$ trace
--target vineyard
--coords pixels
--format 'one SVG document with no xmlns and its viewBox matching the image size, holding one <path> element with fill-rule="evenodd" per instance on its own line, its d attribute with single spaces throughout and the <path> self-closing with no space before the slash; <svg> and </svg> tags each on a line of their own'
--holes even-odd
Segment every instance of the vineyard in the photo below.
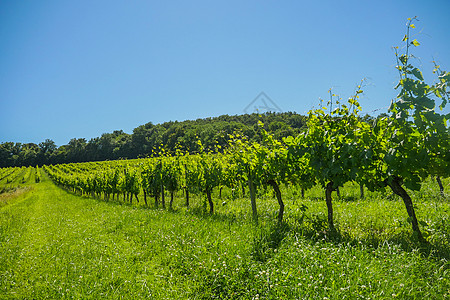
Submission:
<svg viewBox="0 0 450 300">
<path fill-rule="evenodd" d="M 9 199 L 8 194 L 15 193 L 21 194 L 20 193 L 27 190 L 32 184 L 40 182 L 41 176 L 41 168 L 37 167 L 11 167 L 7 168 L 0 168 L 0 207 L 5 206 L 8 202 Z"/>
<path fill-rule="evenodd" d="M 220 298 L 229 299 L 324 298 L 335 299 L 349 297 L 388 299 L 394 297 L 444 299 L 449 296 L 450 283 L 448 277 L 450 253 L 450 208 L 446 187 L 450 182 L 446 177 L 441 181 L 445 188 L 443 195 L 435 179 L 430 177 L 423 181 L 421 191 L 407 190 L 415 202 L 415 210 L 426 242 L 420 242 L 411 233 L 411 224 L 401 198 L 392 192 L 361 190 L 359 184 L 350 181 L 341 187 L 339 197 L 333 191 L 334 233 L 328 229 L 327 207 L 322 186 L 279 185 L 279 192 L 284 205 L 283 218 L 280 222 L 280 204 L 272 186 L 255 184 L 255 202 L 257 206 L 257 225 L 253 214 L 249 184 L 240 184 L 224 172 L 218 177 L 238 183 L 231 188 L 225 185 L 214 186 L 208 197 L 206 179 L 199 188 L 193 179 L 187 189 L 185 178 L 205 178 L 200 173 L 202 155 L 180 157 L 177 172 L 162 173 L 178 159 L 170 157 L 135 160 L 47 166 L 38 183 L 26 183 L 31 189 L 12 200 L 0 210 L 1 238 L 0 253 L 0 293 L 3 298 L 80 298 L 97 297 L 110 298 L 203 299 Z M 230 157 L 203 154 L 207 159 L 230 163 Z M 155 172 L 161 172 L 167 180 L 151 186 Z M 168 185 L 170 174 L 177 174 L 181 177 Z M 56 182 L 65 189 L 56 187 L 50 178 Z"/>
<path fill-rule="evenodd" d="M 78 163 L 0 169 L 0 186 L 3 194 L 26 188 L 25 192 L 12 200 L 0 202 L 0 294 L 10 298 L 40 298 L 131 297 L 209 299 L 291 299 L 298 298 L 337 299 L 450 298 L 450 208 L 448 190 L 450 171 L 450 114 L 441 113 L 448 103 L 450 74 L 435 66 L 437 84 L 426 84 L 420 70 L 412 64 L 411 48 L 420 45 L 417 40 L 410 40 L 413 19 L 408 22 L 404 49 L 396 48 L 397 68 L 400 76 L 397 99 L 391 103 L 389 114 L 367 121 L 359 115 L 362 109 L 360 103 L 364 82 L 357 86 L 354 95 L 345 102 L 330 91 L 330 100 L 308 114 L 307 129 L 300 134 L 277 139 L 259 123 L 260 142 L 251 141 L 239 131 L 229 136 L 227 147 L 206 148 L 198 141 L 195 152 L 161 148 L 154 151 L 154 156 L 144 159 Z M 48 219 L 34 213 L 47 210 Z"/>
</svg>

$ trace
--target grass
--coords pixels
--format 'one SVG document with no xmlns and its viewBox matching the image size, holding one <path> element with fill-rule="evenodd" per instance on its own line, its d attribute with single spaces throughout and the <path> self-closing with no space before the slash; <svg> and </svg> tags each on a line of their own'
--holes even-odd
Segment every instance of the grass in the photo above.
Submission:
<svg viewBox="0 0 450 300">
<path fill-rule="evenodd" d="M 286 205 L 285 224 L 276 225 L 277 204 L 270 190 L 260 192 L 258 199 L 259 225 L 252 223 L 249 199 L 231 199 L 229 191 L 223 190 L 223 200 L 214 195 L 217 212 L 211 217 L 203 211 L 203 197 L 191 195 L 191 210 L 186 210 L 180 193 L 176 199 L 173 211 L 144 207 L 140 205 L 126 205 L 73 195 L 57 187 L 43 174 L 40 183 L 17 195 L 0 209 L 0 299 L 100 299 L 133 299 L 138 298 L 161 299 L 420 299 L 450 299 L 450 240 L 450 204 L 447 198 L 440 197 L 432 182 L 427 182 L 422 190 L 413 194 L 419 220 L 423 221 L 422 228 L 431 244 L 424 246 L 419 245 L 412 236 L 403 203 L 387 192 L 367 193 L 365 200 L 359 200 L 359 187 L 348 185 L 341 192 L 341 200 L 334 200 L 339 235 L 330 236 L 326 229 L 326 209 L 321 190 L 317 188 L 307 192 L 304 199 L 299 199 L 300 192 L 293 188 L 284 188 L 283 194 Z"/>
</svg>

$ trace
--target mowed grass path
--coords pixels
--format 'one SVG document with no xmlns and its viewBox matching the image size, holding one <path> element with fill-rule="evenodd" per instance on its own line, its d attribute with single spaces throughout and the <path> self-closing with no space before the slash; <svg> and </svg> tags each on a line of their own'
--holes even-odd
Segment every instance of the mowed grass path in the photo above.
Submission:
<svg viewBox="0 0 450 300">
<path fill-rule="evenodd" d="M 1 285 L 0 298 L 80 298 L 93 297 L 130 298 L 149 297 L 173 299 L 185 293 L 185 288 L 173 274 L 173 262 L 189 239 L 183 240 L 183 234 L 202 230 L 202 235 L 214 235 L 214 229 L 202 229 L 208 222 L 196 222 L 192 216 L 179 216 L 159 210 L 146 210 L 133 207 L 110 204 L 72 195 L 58 188 L 48 181 L 38 185 L 15 203 L 2 209 L 0 216 L 1 228 L 0 267 Z"/>
<path fill-rule="evenodd" d="M 342 238 L 339 242 L 327 240 L 319 234 L 313 238 L 296 226 L 277 226 L 262 217 L 260 226 L 256 226 L 246 217 L 218 213 L 215 217 L 204 216 L 181 209 L 174 212 L 105 202 L 71 194 L 57 187 L 44 177 L 43 182 L 33 185 L 32 189 L 18 196 L 0 209 L 0 299 L 105 299 L 215 299 L 390 299 L 445 299 L 450 297 L 449 264 L 447 257 L 404 248 L 390 240 L 375 246 L 363 241 Z M 344 227 L 351 227 L 352 218 L 340 213 Z M 362 206 L 362 203 L 340 203 L 349 211 L 351 205 Z M 312 229 L 320 219 L 315 219 L 308 224 Z"/>
</svg>

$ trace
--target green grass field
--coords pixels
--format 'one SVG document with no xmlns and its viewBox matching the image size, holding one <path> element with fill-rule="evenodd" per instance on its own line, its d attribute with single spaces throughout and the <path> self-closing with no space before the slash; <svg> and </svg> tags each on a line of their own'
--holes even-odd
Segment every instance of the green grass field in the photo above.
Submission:
<svg viewBox="0 0 450 300">
<path fill-rule="evenodd" d="M 40 183 L 27 183 L 12 193 L 5 193 L 0 196 L 0 251 L 0 299 L 137 299 L 141 298 L 158 299 L 394 299 L 450 299 L 450 203 L 448 198 L 440 197 L 434 182 L 426 182 L 421 192 L 412 192 L 417 214 L 429 244 L 420 246 L 412 235 L 403 203 L 387 190 L 374 193 L 367 192 L 364 200 L 358 200 L 359 187 L 350 185 L 341 190 L 341 200 L 335 200 L 335 219 L 340 235 L 329 237 L 326 228 L 326 208 L 322 190 L 318 187 L 306 192 L 305 199 L 300 198 L 300 192 L 293 188 L 283 188 L 283 195 L 286 205 L 285 224 L 276 225 L 277 203 L 270 190 L 258 196 L 259 225 L 252 223 L 250 199 L 231 199 L 229 191 L 224 190 L 222 199 L 213 194 L 217 211 L 212 217 L 204 213 L 204 198 L 192 195 L 190 210 L 185 209 L 182 194 L 177 195 L 172 211 L 127 204 L 77 196 L 58 188 L 44 174 Z"/>
</svg>

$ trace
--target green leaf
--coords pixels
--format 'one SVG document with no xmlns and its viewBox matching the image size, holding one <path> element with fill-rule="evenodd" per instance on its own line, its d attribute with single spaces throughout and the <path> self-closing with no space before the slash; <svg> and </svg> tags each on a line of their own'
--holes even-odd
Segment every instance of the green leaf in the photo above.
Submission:
<svg viewBox="0 0 450 300">
<path fill-rule="evenodd" d="M 291 136 L 287 136 L 289 137 L 284 137 L 283 140 L 286 144 L 291 145 L 293 144 L 294 140 L 295 139 Z"/>
<path fill-rule="evenodd" d="M 406 55 L 404 54 L 402 54 L 399 58 L 400 62 L 404 65 L 406 65 L 408 59 Z"/>
<path fill-rule="evenodd" d="M 441 94 L 439 90 L 440 89 L 436 89 L 435 88 L 434 93 L 438 98 L 441 98 Z"/>
<path fill-rule="evenodd" d="M 418 39 L 414 39 L 411 43 L 412 44 L 415 46 L 419 46 L 421 44 L 416 40 Z"/>
<path fill-rule="evenodd" d="M 450 72 L 447 72 L 443 73 L 443 74 L 439 76 L 439 80 L 444 83 L 445 82 L 449 82 L 450 80 Z"/>
<path fill-rule="evenodd" d="M 420 70 L 421 69 L 415 68 L 411 71 L 414 76 L 418 79 L 422 81 L 424 80 L 422 73 Z"/>
<path fill-rule="evenodd" d="M 425 227 L 429 225 L 424 221 L 418 221 L 419 224 Z"/>
<path fill-rule="evenodd" d="M 405 187 L 409 188 L 409 189 L 417 191 L 420 190 L 421 186 L 420 179 L 419 177 L 415 175 L 411 175 L 411 178 L 406 178 L 405 181 Z"/>
<path fill-rule="evenodd" d="M 420 105 L 421 105 L 429 110 L 433 110 L 434 112 L 435 106 L 435 102 L 434 100 L 427 97 L 422 97 L 420 101 Z"/>
</svg>

